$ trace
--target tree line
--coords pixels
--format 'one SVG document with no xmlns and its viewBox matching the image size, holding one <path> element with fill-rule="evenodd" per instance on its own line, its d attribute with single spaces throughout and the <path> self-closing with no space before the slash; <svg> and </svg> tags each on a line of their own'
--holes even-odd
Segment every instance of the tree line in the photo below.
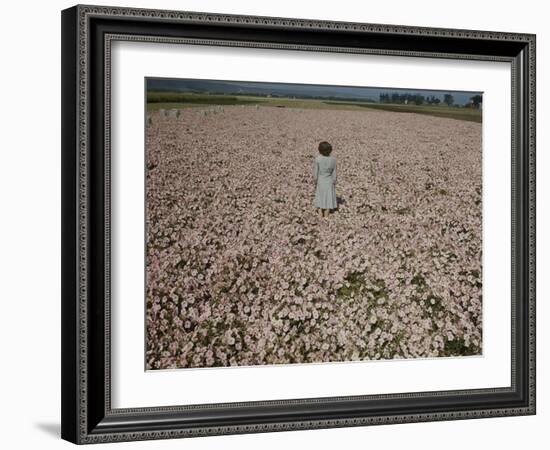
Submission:
<svg viewBox="0 0 550 450">
<path fill-rule="evenodd" d="M 442 101 L 440 98 L 433 95 L 426 96 L 419 94 L 404 93 L 402 94 L 396 92 L 392 93 L 381 93 L 379 96 L 379 103 L 408 104 L 421 105 L 425 104 L 432 105 L 438 105 L 442 103 L 448 106 L 452 106 L 455 105 L 455 100 L 453 94 L 444 94 Z M 482 101 L 482 95 L 476 95 L 469 99 L 469 101 L 462 106 L 479 108 Z"/>
</svg>

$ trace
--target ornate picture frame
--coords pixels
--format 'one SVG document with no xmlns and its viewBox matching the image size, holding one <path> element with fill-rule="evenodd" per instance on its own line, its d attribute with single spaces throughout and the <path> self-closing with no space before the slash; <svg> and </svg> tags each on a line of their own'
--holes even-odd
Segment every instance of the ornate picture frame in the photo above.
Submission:
<svg viewBox="0 0 550 450">
<path fill-rule="evenodd" d="M 339 427 L 535 414 L 535 38 L 528 34 L 266 17 L 78 5 L 62 11 L 62 403 L 62 438 L 78 444 Z M 496 386 L 488 388 L 341 396 L 300 398 L 238 402 L 121 408 L 112 408 L 111 301 L 111 181 L 111 47 L 116 41 L 215 46 L 393 56 L 505 62 L 511 65 L 511 241 L 511 386 Z"/>
</svg>

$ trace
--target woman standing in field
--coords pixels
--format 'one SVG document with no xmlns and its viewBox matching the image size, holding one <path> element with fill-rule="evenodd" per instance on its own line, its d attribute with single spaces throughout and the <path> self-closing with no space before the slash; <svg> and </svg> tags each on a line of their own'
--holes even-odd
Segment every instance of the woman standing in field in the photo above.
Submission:
<svg viewBox="0 0 550 450">
<path fill-rule="evenodd" d="M 336 179 L 336 159 L 330 155 L 332 151 L 332 147 L 330 143 L 324 141 L 319 144 L 318 150 L 320 154 L 315 158 L 313 172 L 316 185 L 315 206 L 320 209 L 321 214 L 324 218 L 329 212 L 329 210 L 336 208 L 337 204 L 335 189 Z"/>
</svg>

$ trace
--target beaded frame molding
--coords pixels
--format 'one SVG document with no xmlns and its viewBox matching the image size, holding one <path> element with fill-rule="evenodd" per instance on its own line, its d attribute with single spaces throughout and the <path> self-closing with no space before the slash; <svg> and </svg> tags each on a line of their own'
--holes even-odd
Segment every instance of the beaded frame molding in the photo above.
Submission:
<svg viewBox="0 0 550 450">
<path fill-rule="evenodd" d="M 322 428 L 507 416 L 535 414 L 535 35 L 527 34 L 266 17 L 79 5 L 62 11 L 62 397 L 62 438 L 77 444 Z M 312 51 L 494 61 L 511 63 L 512 228 L 511 295 L 512 303 L 511 386 L 501 388 L 233 403 L 123 409 L 111 408 L 110 298 L 110 87 L 111 43 L 116 40 L 225 46 Z"/>
</svg>

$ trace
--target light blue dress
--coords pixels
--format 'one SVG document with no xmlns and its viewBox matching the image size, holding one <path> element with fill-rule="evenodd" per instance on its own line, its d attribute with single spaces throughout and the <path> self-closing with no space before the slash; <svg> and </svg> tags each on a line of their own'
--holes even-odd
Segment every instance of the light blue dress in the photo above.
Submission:
<svg viewBox="0 0 550 450">
<path fill-rule="evenodd" d="M 336 159 L 331 156 L 318 155 L 314 162 L 313 174 L 316 185 L 315 206 L 324 209 L 336 209 L 337 204 L 335 188 L 336 180 Z"/>
</svg>

